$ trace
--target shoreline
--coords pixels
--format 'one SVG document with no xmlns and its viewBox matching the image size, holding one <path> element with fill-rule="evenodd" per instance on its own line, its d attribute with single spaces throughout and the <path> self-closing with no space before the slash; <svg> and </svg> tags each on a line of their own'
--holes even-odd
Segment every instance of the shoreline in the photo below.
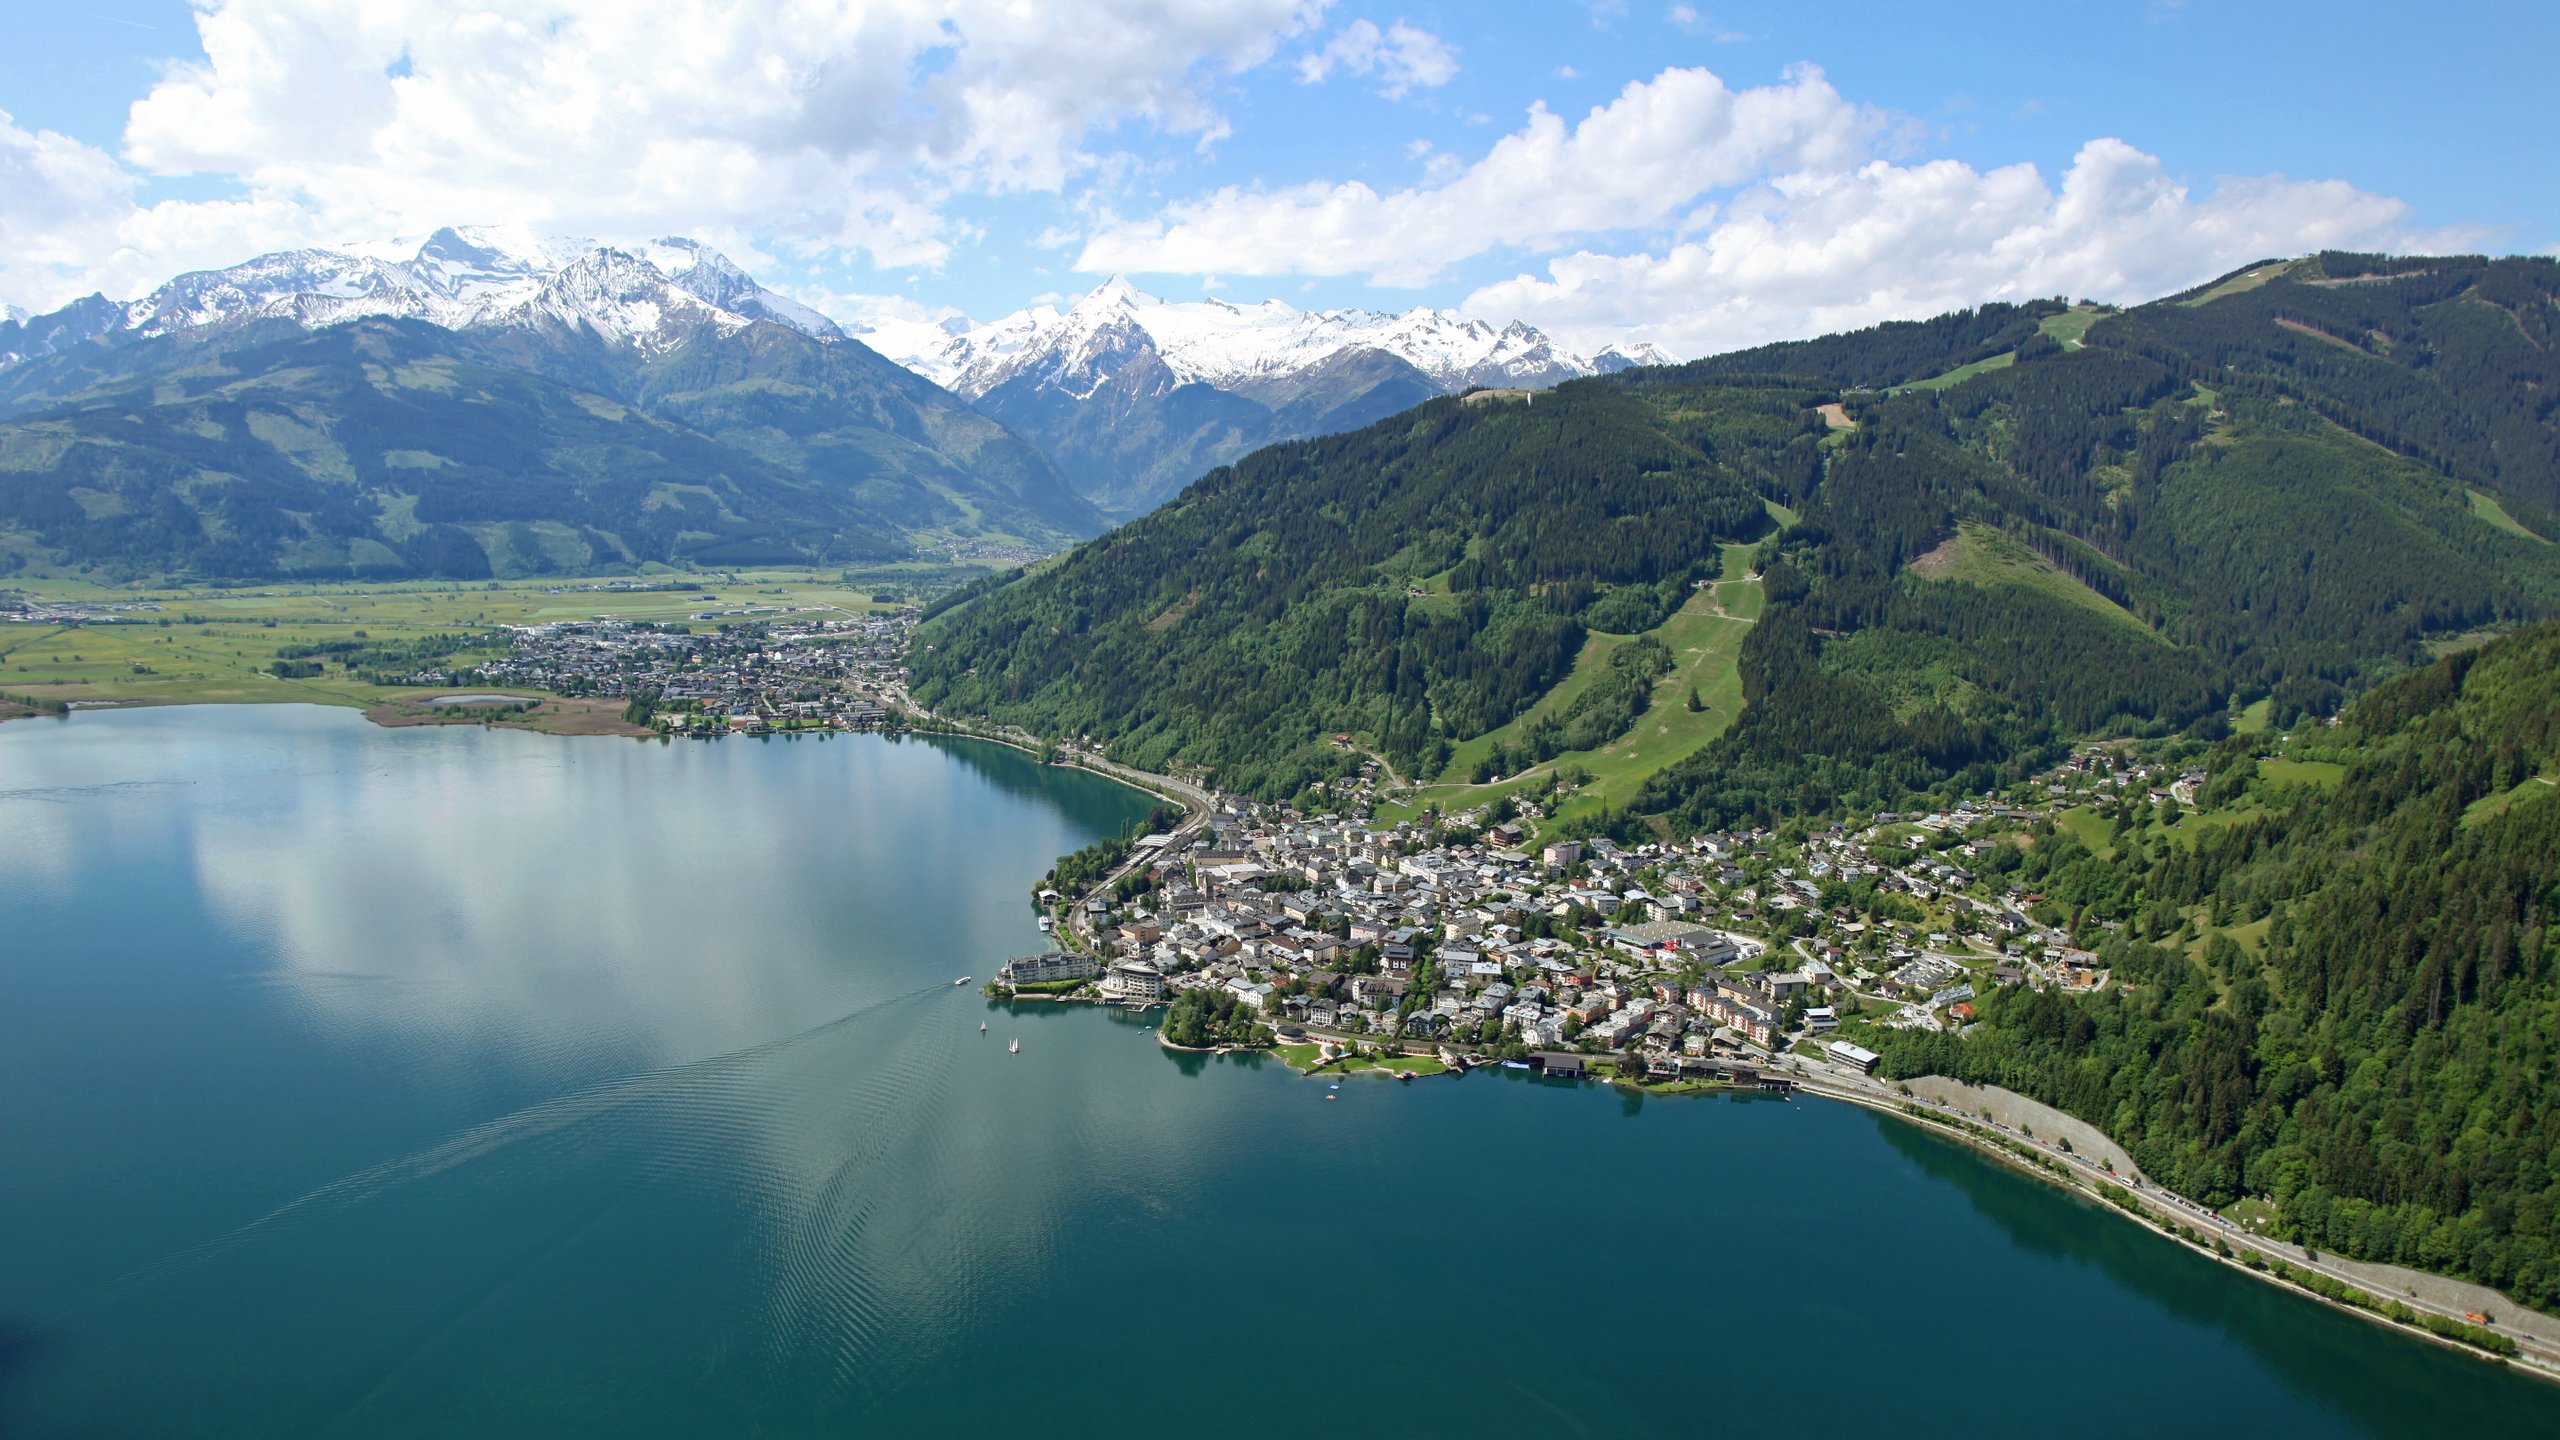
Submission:
<svg viewBox="0 0 2560 1440">
<path fill-rule="evenodd" d="M 2271 1252 L 2277 1242 L 2235 1231 L 2235 1254 L 2227 1255 L 2165 1227 L 2186 1222 L 2166 1217 L 2154 1208 L 2156 1185 L 2116 1187 L 2133 1201 L 2131 1206 L 2101 1194 L 2065 1162 L 2035 1163 L 2010 1147 L 2017 1143 L 1983 1130 L 1978 1122 L 1960 1114 L 1937 1115 L 1917 1101 L 1873 1095 L 1828 1078 L 1797 1073 L 1798 1092 L 1869 1110 L 1950 1140 L 2015 1171 L 2095 1202 L 2100 1210 L 2136 1223 L 2138 1227 L 2187 1251 L 2293 1295 L 2364 1320 L 2400 1335 L 2441 1346 L 2488 1364 L 2501 1365 L 2553 1384 L 2560 1384 L 2560 1352 L 2539 1343 L 2529 1347 L 2512 1328 L 2482 1327 L 2517 1344 L 2516 1355 L 2501 1355 L 2453 1337 L 2397 1320 L 2385 1312 L 2322 1294 L 2281 1274 L 2248 1265 L 2237 1256 L 2251 1249 L 2292 1266 L 2302 1264 Z M 2404 1302 L 2365 1290 L 2383 1305 Z M 2507 1301 L 2511 1310 L 2542 1315 Z M 2560 1317 L 2540 1317 L 2560 1324 Z"/>
</svg>

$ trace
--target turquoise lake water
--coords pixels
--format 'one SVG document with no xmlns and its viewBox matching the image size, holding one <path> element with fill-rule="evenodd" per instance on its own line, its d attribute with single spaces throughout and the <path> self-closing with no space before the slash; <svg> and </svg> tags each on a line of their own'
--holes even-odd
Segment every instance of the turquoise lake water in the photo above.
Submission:
<svg viewBox="0 0 2560 1440">
<path fill-rule="evenodd" d="M 988 745 L 860 737 L 661 745 L 462 728 L 380 730 L 344 710 L 200 707 L 0 725 L 0 1437 L 314 1436 L 1383 1435 L 2560 1435 L 2560 1391 L 2252 1284 L 2079 1201 L 1879 1115 L 1809 1099 L 1637 1099 L 1500 1071 L 1412 1084 L 1304 1081 L 1275 1064 L 1164 1053 L 1139 1018 L 1075 1006 L 995 1007 L 952 979 L 1040 945 L 1026 892 L 1055 856 L 1144 814 L 1144 796 Z"/>
</svg>

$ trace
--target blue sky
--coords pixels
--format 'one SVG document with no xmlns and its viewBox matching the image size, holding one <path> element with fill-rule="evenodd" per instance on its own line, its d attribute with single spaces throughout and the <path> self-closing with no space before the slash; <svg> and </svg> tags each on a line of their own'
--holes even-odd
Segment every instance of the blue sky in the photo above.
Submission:
<svg viewBox="0 0 2560 1440">
<path fill-rule="evenodd" d="M 620 241 L 683 231 L 730 249 L 768 281 L 847 319 L 991 316 L 1125 269 L 1158 294 L 1400 309 L 1420 303 L 1539 323 L 1581 344 L 1641 337 L 1685 354 L 1986 299 L 2061 292 L 2135 300 L 2263 255 L 2329 244 L 2546 251 L 2560 244 L 2560 177 L 2547 72 L 2560 43 L 2560 6 L 2491 4 L 2430 25 L 2397 6 L 2220 3 L 1861 5 L 1585 3 L 1372 6 L 1359 0 L 1095 0 L 1039 7 L 1000 0 L 759 0 L 709 8 L 667 0 L 206 0 L 72 0 L 16 12 L 0 61 L 0 299 L 39 309 L 94 288 L 129 297 L 174 273 L 292 244 L 413 237 L 438 223 L 515 223 Z"/>
</svg>

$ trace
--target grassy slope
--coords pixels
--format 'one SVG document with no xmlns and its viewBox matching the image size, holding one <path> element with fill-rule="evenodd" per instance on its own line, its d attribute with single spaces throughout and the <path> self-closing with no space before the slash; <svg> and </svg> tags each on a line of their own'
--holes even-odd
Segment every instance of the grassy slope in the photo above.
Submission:
<svg viewBox="0 0 2560 1440">
<path fill-rule="evenodd" d="M 2325 789 L 2335 789 L 2344 777 L 2346 768 L 2343 764 L 2325 761 L 2311 761 L 2271 758 L 2260 761 L 2258 765 L 2259 774 L 2268 782 L 2281 785 L 2308 784 Z"/>
<path fill-rule="evenodd" d="M 2067 349 L 2083 349 L 2085 333 L 2108 312 L 2097 308 L 2083 306 L 2049 317 L 2038 324 L 2040 332 L 2058 341 Z"/>
<path fill-rule="evenodd" d="M 2538 543 L 2552 543 L 2545 538 L 2528 529 L 2513 518 L 2496 499 L 2476 489 L 2465 491 L 2469 497 L 2471 510 L 2474 515 L 2501 530 Z"/>
<path fill-rule="evenodd" d="M 2072 350 L 2083 348 L 2086 331 L 2107 313 L 2099 309 L 2082 307 L 2049 317 L 2039 323 L 2038 330 Z M 2015 352 L 2003 352 L 1916 382 L 1905 388 L 1929 390 L 1947 389 L 1983 373 L 2005 368 L 2015 363 Z"/>
<path fill-rule="evenodd" d="M 1761 612 L 1763 597 L 1759 581 L 1744 574 L 1751 546 L 1724 546 L 1722 578 L 1700 591 L 1651 634 L 1672 648 L 1675 666 L 1656 686 L 1650 708 L 1631 731 L 1594 750 L 1568 752 L 1524 773 L 1533 780 L 1569 765 L 1579 765 L 1594 777 L 1558 810 L 1559 819 L 1627 802 L 1650 773 L 1694 753 L 1730 726 L 1742 705 L 1738 660 L 1741 637 Z M 1444 777 L 1465 777 L 1499 743 L 1514 740 L 1534 719 L 1564 708 L 1606 670 L 1609 656 L 1632 637 L 1595 633 L 1588 638 L 1573 670 L 1517 721 L 1457 746 Z M 1519 777 L 1506 777 L 1501 784 L 1473 785 L 1456 778 L 1418 787 L 1401 803 L 1379 807 L 1385 819 L 1406 818 L 1425 808 L 1455 810 L 1485 804 L 1519 784 Z M 1692 713 L 1686 699 L 1694 686 L 1706 708 Z"/>
<path fill-rule="evenodd" d="M 555 581 L 501 584 L 315 585 L 254 591 L 114 590 L 71 582 L 27 582 L 15 587 L 42 600 L 155 601 L 161 613 L 139 612 L 144 623 L 65 626 L 0 623 L 0 692 L 73 702 L 190 703 L 311 703 L 368 706 L 419 696 L 416 690 L 368 685 L 334 669 L 312 679 L 284 680 L 265 672 L 281 648 L 349 639 L 360 628 L 374 641 L 396 641 L 456 630 L 597 617 L 680 622 L 698 611 L 793 607 L 831 611 L 824 619 L 878 610 L 865 591 L 846 588 L 831 571 L 742 572 L 735 581 L 705 580 L 703 591 L 623 593 L 560 590 Z M 177 624 L 180 614 L 199 617 L 198 623 Z"/>
<path fill-rule="evenodd" d="M 2530 801 L 2546 801 L 2560 793 L 2560 777 L 2543 775 L 2530 777 L 2508 790 L 2473 801 L 2465 810 L 2459 823 L 2466 828 L 2478 825 L 2520 804 Z"/>
<path fill-rule="evenodd" d="M 2298 266 L 2302 262 L 2289 260 L 2274 262 L 2232 277 L 2206 291 L 2178 302 L 2189 307 L 2203 305 L 2224 297 L 2256 289 Z"/>
<path fill-rule="evenodd" d="M 2014 352 L 2005 352 L 1961 366 L 1915 383 L 1903 388 L 1929 390 L 1947 389 L 1984 372 L 2005 368 L 2013 364 L 2015 360 Z"/>
<path fill-rule="evenodd" d="M 2132 613 L 2059 570 L 2014 537 L 1986 526 L 1967 521 L 1959 526 L 1957 535 L 1930 553 L 1914 559 L 1910 568 L 1924 579 L 1986 586 L 2020 585 L 2115 620 L 2165 644 L 2165 640 Z"/>
</svg>

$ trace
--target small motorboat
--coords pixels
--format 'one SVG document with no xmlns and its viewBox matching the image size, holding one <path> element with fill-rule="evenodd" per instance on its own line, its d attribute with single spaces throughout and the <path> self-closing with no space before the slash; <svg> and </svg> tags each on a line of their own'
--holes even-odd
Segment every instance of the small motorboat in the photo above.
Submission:
<svg viewBox="0 0 2560 1440">
<path fill-rule="evenodd" d="M 953 984 L 955 987 L 967 985 L 973 977 L 965 975 L 955 980 Z"/>
<path fill-rule="evenodd" d="M 1018 1037 L 1009 1042 L 1008 1052 L 1018 1054 L 1020 1050 L 1020 1043 Z"/>
</svg>

